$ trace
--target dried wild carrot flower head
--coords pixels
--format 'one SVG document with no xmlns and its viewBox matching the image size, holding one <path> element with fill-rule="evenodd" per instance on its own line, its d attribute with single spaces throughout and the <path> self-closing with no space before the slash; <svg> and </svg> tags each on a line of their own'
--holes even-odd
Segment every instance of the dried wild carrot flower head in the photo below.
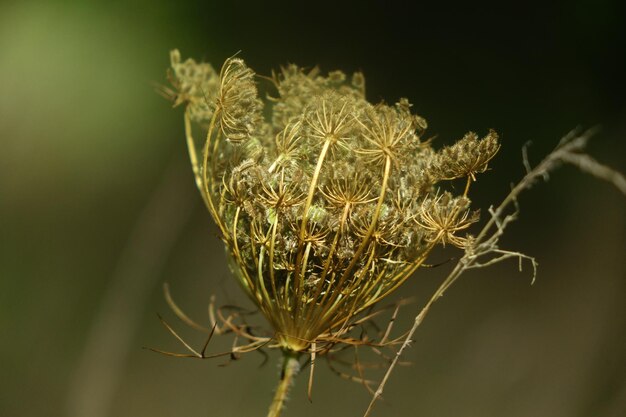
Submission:
<svg viewBox="0 0 626 417">
<path fill-rule="evenodd" d="M 423 262 L 437 244 L 467 245 L 467 236 L 461 235 L 478 217 L 469 210 L 468 188 L 477 173 L 484 172 L 499 146 L 497 134 L 491 130 L 483 139 L 471 132 L 455 144 L 436 152 L 423 137 L 426 120 L 411 113 L 409 101 L 402 99 L 394 105 L 369 103 L 365 98 L 365 79 L 359 72 L 349 78 L 339 70 L 324 76 L 316 69 L 308 72 L 291 64 L 272 76 L 274 92 L 262 101 L 258 94 L 255 74 L 240 58 L 227 59 L 218 75 L 209 64 L 189 60 L 182 62 L 178 51 L 171 52 L 170 80 L 175 91 L 167 90 L 176 103 L 185 105 L 185 125 L 190 155 L 198 187 L 224 241 L 233 273 L 254 303 L 273 327 L 275 345 L 289 352 L 324 351 L 344 337 L 360 314 L 398 288 Z M 445 181 L 467 177 L 464 195 L 456 195 L 442 189 Z M 200 146 L 193 140 L 194 131 L 200 131 L 207 141 Z"/>
</svg>

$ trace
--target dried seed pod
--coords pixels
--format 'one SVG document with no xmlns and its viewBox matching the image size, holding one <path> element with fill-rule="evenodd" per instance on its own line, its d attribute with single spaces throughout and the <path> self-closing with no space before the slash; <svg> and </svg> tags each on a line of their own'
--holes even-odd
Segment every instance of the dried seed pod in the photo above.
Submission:
<svg viewBox="0 0 626 417">
<path fill-rule="evenodd" d="M 475 180 L 475 174 L 484 172 L 487 169 L 488 163 L 495 155 L 499 149 L 498 134 L 491 129 L 488 134 L 480 140 L 475 133 L 471 132 L 467 133 L 463 138 L 451 146 L 443 148 L 438 154 L 431 168 L 437 177 L 442 180 L 451 180 L 456 178 L 469 177 Z"/>
<path fill-rule="evenodd" d="M 220 73 L 220 83 L 217 96 L 218 123 L 225 138 L 232 143 L 241 143 L 254 135 L 255 131 L 262 123 L 262 111 L 263 105 L 258 96 L 256 85 L 254 81 L 254 72 L 248 68 L 242 60 L 237 58 L 230 58 L 224 64 Z"/>
<path fill-rule="evenodd" d="M 190 145 L 201 192 L 225 242 L 233 271 L 247 293 L 274 328 L 276 345 L 291 352 L 328 349 L 347 335 L 359 314 L 398 288 L 424 261 L 435 245 L 451 244 L 462 248 L 469 238 L 461 235 L 477 218 L 477 214 L 469 211 L 469 198 L 441 191 L 441 180 L 473 175 L 484 171 L 499 147 L 495 131 L 480 139 L 474 134 L 468 134 L 456 144 L 437 152 L 431 148 L 431 142 L 419 139 L 426 128 L 425 119 L 411 113 L 411 104 L 404 98 L 392 106 L 384 104 L 372 105 L 364 99 L 365 79 L 361 73 L 354 74 L 350 82 L 338 70 L 324 77 L 317 68 L 307 72 L 294 65 L 285 66 L 272 80 L 279 95 L 267 99 L 266 122 L 263 117 L 263 103 L 258 97 L 253 73 L 240 58 L 229 58 L 222 68 L 214 95 L 214 123 L 200 125 L 208 130 L 202 158 L 195 158 L 195 144 Z M 189 74 L 181 69 L 179 55 L 174 54 L 173 64 L 180 80 L 181 96 L 189 97 Z M 188 114 L 194 112 L 195 100 L 186 99 Z"/>
<path fill-rule="evenodd" d="M 183 103 L 187 103 L 187 107 L 192 120 L 199 123 L 208 123 L 213 115 L 214 109 L 212 102 L 216 95 L 219 82 L 217 74 L 211 65 L 207 63 L 198 63 L 194 60 L 190 58 L 182 62 L 179 50 L 174 50 L 170 52 L 171 70 L 169 77 L 170 81 L 177 91 L 173 98 L 175 106 Z"/>
<path fill-rule="evenodd" d="M 426 199 L 423 203 L 416 223 L 428 233 L 426 239 L 433 243 L 440 243 L 445 246 L 446 243 L 450 243 L 458 247 L 463 248 L 467 242 L 467 237 L 458 235 L 459 232 L 467 229 L 470 225 L 478 220 L 478 212 L 469 210 L 470 200 L 465 197 L 453 198 L 450 193 L 446 193 L 434 197 Z"/>
</svg>

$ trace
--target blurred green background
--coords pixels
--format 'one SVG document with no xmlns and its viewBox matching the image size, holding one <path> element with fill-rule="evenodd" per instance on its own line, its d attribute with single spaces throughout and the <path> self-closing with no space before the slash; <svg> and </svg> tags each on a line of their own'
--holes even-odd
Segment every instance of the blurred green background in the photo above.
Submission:
<svg viewBox="0 0 626 417">
<path fill-rule="evenodd" d="M 485 134 L 492 127 L 502 135 L 502 148 L 491 169 L 472 190 L 476 208 L 496 204 L 523 173 L 520 148 L 531 139 L 530 160 L 535 163 L 571 129 L 599 125 L 601 130 L 589 147 L 595 158 L 626 171 L 626 11 L 621 0 L 551 2 L 535 9 L 527 3 L 504 6 L 406 4 L 401 2 L 316 3 L 235 1 L 176 2 L 158 1 L 4 1 L 0 10 L 0 416 L 152 416 L 264 416 L 278 376 L 276 351 L 263 368 L 261 355 L 253 354 L 222 368 L 224 360 L 200 361 L 168 358 L 141 349 L 143 345 L 174 350 L 179 346 L 158 323 L 156 311 L 175 322 L 162 297 L 161 284 L 168 281 L 179 304 L 200 321 L 205 319 L 208 296 L 250 307 L 228 275 L 221 244 L 194 188 L 183 139 L 182 113 L 154 93 L 153 82 L 163 83 L 170 48 L 179 48 L 183 55 L 206 59 L 216 66 L 238 51 L 251 67 L 263 75 L 285 63 L 365 72 L 370 101 L 410 98 L 416 112 L 426 118 L 439 146 L 459 138 L 469 129 Z M 530 286 L 530 267 L 519 273 L 515 261 L 468 274 L 434 307 L 406 357 L 414 365 L 397 369 L 374 416 L 600 416 L 626 416 L 626 204 L 613 188 L 567 167 L 521 197 L 521 218 L 509 231 L 502 244 L 536 257 L 540 266 L 537 282 Z M 307 401 L 304 376 L 292 392 L 285 416 L 361 416 L 370 397 L 362 386 L 336 377 L 319 363 L 312 404 Z M 396 331 L 407 329 L 419 307 L 450 268 L 452 264 L 419 271 L 395 297 L 415 295 L 418 301 L 404 309 Z M 227 349 L 230 339 L 212 341 L 211 350 Z M 434 255 L 433 263 L 459 254 L 452 251 Z M 197 345 L 203 336 L 182 330 Z"/>
</svg>

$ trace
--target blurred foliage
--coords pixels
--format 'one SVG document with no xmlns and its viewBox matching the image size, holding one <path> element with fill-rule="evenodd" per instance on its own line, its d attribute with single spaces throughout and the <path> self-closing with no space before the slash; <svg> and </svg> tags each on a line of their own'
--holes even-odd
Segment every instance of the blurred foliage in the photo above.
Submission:
<svg viewBox="0 0 626 417">
<path fill-rule="evenodd" d="M 555 2 L 536 8 L 502 4 L 498 7 L 418 5 L 418 15 L 402 4 L 377 1 L 346 4 L 234 2 L 12 1 L 0 3 L 0 374 L 0 416 L 66 416 L 70 383 L 90 328 L 135 223 L 171 163 L 185 173 L 179 187 L 194 188 L 179 118 L 153 90 L 152 82 L 163 82 L 171 48 L 217 63 L 243 49 L 248 65 L 265 75 L 282 63 L 365 72 L 370 101 L 408 96 L 442 144 L 460 138 L 467 128 L 481 132 L 494 127 L 502 135 L 503 147 L 473 198 L 476 206 L 486 207 L 504 195 L 509 183 L 522 175 L 520 147 L 532 139 L 531 161 L 538 161 L 570 128 L 600 124 L 603 129 L 589 151 L 600 160 L 626 171 L 626 83 L 626 40 L 624 3 L 616 0 Z M 535 287 L 511 264 L 465 277 L 430 314 L 409 357 L 415 364 L 395 373 L 377 415 L 498 416 L 621 416 L 626 413 L 625 290 L 626 211 L 623 199 L 608 186 L 567 168 L 521 198 L 521 220 L 504 239 L 510 247 L 536 256 L 541 266 Z M 113 399 L 111 416 L 264 415 L 277 374 L 273 364 L 257 370 L 262 358 L 253 356 L 221 369 L 215 362 L 172 360 L 140 350 L 141 345 L 175 347 L 153 314 L 166 311 L 159 285 L 152 286 L 147 304 L 139 307 L 141 321 Z M 170 282 L 180 304 L 196 317 L 203 317 L 209 294 L 216 294 L 224 302 L 245 302 L 228 275 L 219 241 L 197 196 L 195 212 L 153 283 Z M 363 388 L 335 377 L 320 367 L 312 406 L 305 399 L 304 381 L 295 387 L 286 415 L 361 415 L 369 397 Z M 402 292 L 424 300 L 445 271 L 445 267 L 419 271 Z M 457 255 L 452 251 L 434 255 L 433 263 Z M 398 325 L 406 327 L 412 318 L 410 306 Z"/>
</svg>

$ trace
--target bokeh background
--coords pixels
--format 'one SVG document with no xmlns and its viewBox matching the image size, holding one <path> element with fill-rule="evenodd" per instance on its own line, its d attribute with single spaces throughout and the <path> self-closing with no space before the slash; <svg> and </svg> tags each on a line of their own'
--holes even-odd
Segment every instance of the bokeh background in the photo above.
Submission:
<svg viewBox="0 0 626 417">
<path fill-rule="evenodd" d="M 278 375 L 276 351 L 262 367 L 262 355 L 252 354 L 223 367 L 225 360 L 201 361 L 167 358 L 142 349 L 147 346 L 176 350 L 179 346 L 157 321 L 158 311 L 178 326 L 163 299 L 162 284 L 168 281 L 179 304 L 196 319 L 205 320 L 208 297 L 214 293 L 221 302 L 250 306 L 228 275 L 221 246 L 193 184 L 183 137 L 182 112 L 154 93 L 153 83 L 163 83 L 170 48 L 218 65 L 237 51 L 261 75 L 287 62 L 366 73 L 369 100 L 391 102 L 407 96 L 441 146 L 472 130 L 482 133 L 493 127 L 502 135 L 502 150 L 472 191 L 474 204 L 484 209 L 500 200 L 523 173 L 520 149 L 530 139 L 530 162 L 538 162 L 571 128 L 601 126 L 589 150 L 598 160 L 626 171 L 626 12 L 619 0 L 550 2 L 537 7 L 520 2 L 505 6 L 443 5 L 387 1 L 345 3 L 224 1 L 21 1 L 0 2 L 0 416 L 96 417 L 119 416 L 264 416 Z M 518 273 L 516 261 L 469 273 L 436 304 L 405 358 L 414 364 L 396 369 L 374 416 L 482 416 L 618 417 L 626 415 L 626 200 L 610 187 L 567 166 L 521 197 L 521 219 L 508 230 L 502 245 L 535 256 L 541 269 L 533 286 L 529 267 Z M 306 400 L 305 378 L 299 378 L 285 416 L 361 416 L 370 397 L 360 385 L 336 377 L 319 362 L 312 404 Z M 403 310 L 396 331 L 407 329 L 419 307 L 453 264 L 419 271 L 395 297 L 415 296 L 415 302 Z M 433 264 L 458 255 L 452 251 L 435 254 Z M 213 340 L 211 350 L 227 348 L 231 340 Z M 185 336 L 200 345 L 203 336 L 183 329 Z"/>
</svg>

